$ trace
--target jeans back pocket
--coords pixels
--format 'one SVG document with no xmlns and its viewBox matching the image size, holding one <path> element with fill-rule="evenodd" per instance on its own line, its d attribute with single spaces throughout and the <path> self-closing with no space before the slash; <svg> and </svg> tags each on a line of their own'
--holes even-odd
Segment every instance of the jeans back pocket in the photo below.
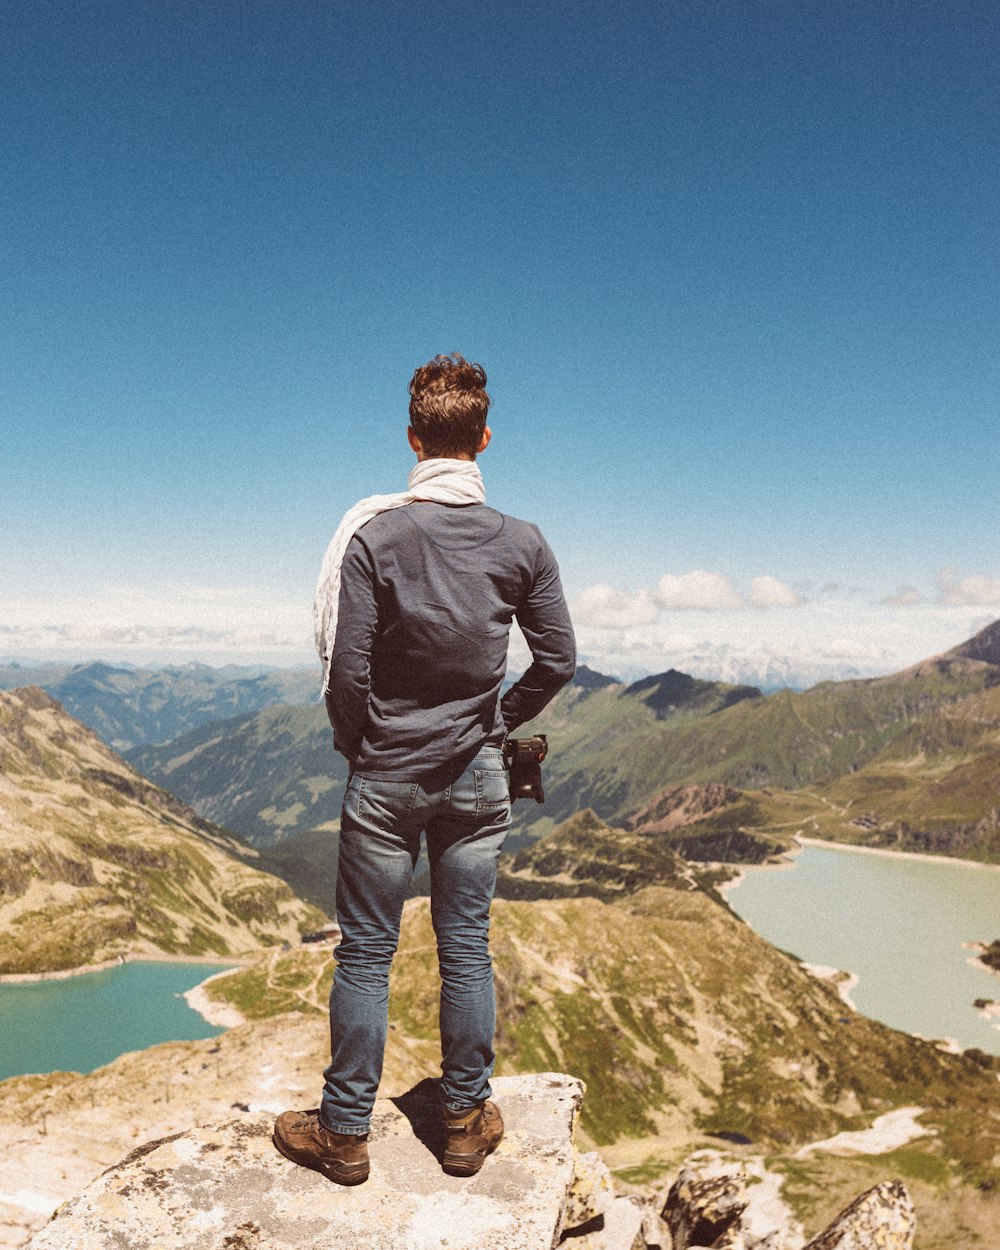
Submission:
<svg viewBox="0 0 1000 1250">
<path fill-rule="evenodd" d="M 508 777 L 506 771 L 501 769 L 474 769 L 477 814 L 505 807 L 510 803 Z"/>
</svg>

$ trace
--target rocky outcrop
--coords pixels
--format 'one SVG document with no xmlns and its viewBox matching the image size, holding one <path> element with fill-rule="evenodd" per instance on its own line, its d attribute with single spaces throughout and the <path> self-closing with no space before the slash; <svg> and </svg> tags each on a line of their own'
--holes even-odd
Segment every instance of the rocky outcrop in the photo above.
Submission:
<svg viewBox="0 0 1000 1250">
<path fill-rule="evenodd" d="M 550 1250 L 789 1250 L 912 1250 L 914 1212 L 905 1188 L 897 1182 L 882 1183 L 856 1200 L 826 1230 L 802 1247 L 801 1233 L 785 1228 L 754 1229 L 748 1215 L 749 1202 L 746 1169 L 707 1151 L 690 1158 L 660 1205 L 615 1193 L 609 1170 L 596 1153 L 576 1154 L 572 1136 L 584 1092 L 582 1082 L 563 1074 L 546 1073 L 495 1079 L 495 1094 L 507 1121 L 504 1141 L 475 1178 L 446 1177 L 439 1168 L 442 1146 L 435 1083 L 426 1079 L 402 1096 L 377 1102 L 371 1137 L 372 1174 L 367 1184 L 343 1189 L 279 1156 L 271 1142 L 272 1114 L 250 1113 L 142 1144 L 57 1211 L 54 1219 L 31 1241 L 32 1250 L 234 1250 Z"/>
<path fill-rule="evenodd" d="M 746 1217 L 749 1202 L 746 1174 L 742 1167 L 722 1164 L 715 1158 L 700 1159 L 696 1156 L 689 1160 L 669 1191 L 661 1213 L 672 1239 L 663 1250 L 779 1250 L 789 1244 L 781 1229 L 774 1229 L 759 1237 L 751 1234 Z M 913 1204 L 904 1186 L 899 1181 L 883 1182 L 857 1198 L 822 1232 L 802 1246 L 803 1250 L 912 1250 L 916 1226 Z"/>
<path fill-rule="evenodd" d="M 670 787 L 662 791 L 629 818 L 628 826 L 648 834 L 665 833 L 694 823 L 741 799 L 742 792 L 722 783 L 712 783 L 704 785 L 690 784 Z"/>
<path fill-rule="evenodd" d="M 673 1250 L 688 1250 L 693 1247 L 723 1247 L 727 1250 L 743 1250 L 745 1243 L 743 1218 L 749 1204 L 745 1171 L 722 1166 L 713 1159 L 696 1163 L 692 1161 L 683 1169 L 670 1189 L 661 1214 L 671 1233 Z"/>
<path fill-rule="evenodd" d="M 879 1184 L 858 1198 L 823 1232 L 811 1240 L 803 1250 L 870 1250 L 873 1246 L 883 1250 L 908 1250 L 912 1247 L 915 1234 L 915 1218 L 913 1205 L 902 1182 L 892 1181 Z"/>
<path fill-rule="evenodd" d="M 462 1179 L 445 1176 L 438 1165 L 439 1125 L 433 1083 L 426 1080 L 399 1099 L 378 1101 L 371 1139 L 372 1174 L 366 1185 L 344 1189 L 283 1159 L 271 1144 L 272 1115 L 247 1115 L 141 1146 L 59 1210 L 51 1223 L 34 1238 L 31 1250 L 106 1250 L 111 1246 L 128 1246 L 132 1250 L 371 1250 L 534 1250 L 555 1245 L 562 1230 L 563 1213 L 574 1172 L 573 1128 L 584 1090 L 580 1082 L 562 1074 L 499 1078 L 493 1084 L 507 1124 L 506 1138 L 476 1178 Z"/>
</svg>

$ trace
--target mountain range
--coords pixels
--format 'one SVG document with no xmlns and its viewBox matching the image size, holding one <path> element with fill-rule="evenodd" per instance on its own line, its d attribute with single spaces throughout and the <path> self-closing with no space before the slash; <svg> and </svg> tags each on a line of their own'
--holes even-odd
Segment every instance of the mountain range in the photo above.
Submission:
<svg viewBox="0 0 1000 1250">
<path fill-rule="evenodd" d="M 220 668 L 197 664 L 152 669 L 117 666 L 96 662 L 76 666 L 0 664 L 0 691 L 32 685 L 41 686 L 62 704 L 70 714 L 91 727 L 118 752 L 140 744 L 165 742 L 192 728 L 235 715 L 248 714 L 277 703 L 298 704 L 316 700 L 320 679 L 312 668 L 267 670 L 231 666 Z"/>
<path fill-rule="evenodd" d="M 705 814 L 705 857 L 718 858 L 719 836 L 737 853 L 740 830 L 757 832 L 734 857 L 754 860 L 773 839 L 786 843 L 797 829 L 819 836 L 992 860 L 1000 858 L 1000 625 L 998 621 L 959 647 L 891 676 L 820 684 L 804 692 L 782 690 L 767 696 L 754 687 L 700 680 L 673 670 L 626 685 L 583 667 L 535 722 L 517 732 L 546 732 L 551 749 L 545 764 L 545 806 L 517 803 L 510 849 L 518 850 L 578 811 L 591 808 L 602 820 L 630 824 L 639 810 L 676 786 L 722 784 L 737 792 L 739 800 Z M 127 752 L 133 765 L 183 797 L 202 815 L 233 828 L 261 847 L 317 829 L 335 830 L 346 767 L 333 751 L 324 709 L 317 706 L 269 709 L 196 730 L 171 743 Z"/>
</svg>

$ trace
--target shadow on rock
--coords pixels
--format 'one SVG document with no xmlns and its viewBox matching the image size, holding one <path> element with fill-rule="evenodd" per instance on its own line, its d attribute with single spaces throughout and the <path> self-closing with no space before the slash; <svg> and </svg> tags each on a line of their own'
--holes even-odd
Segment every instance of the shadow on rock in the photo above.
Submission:
<svg viewBox="0 0 1000 1250">
<path fill-rule="evenodd" d="M 415 1136 L 428 1150 L 441 1165 L 443 1159 L 445 1142 L 437 1078 L 424 1078 L 409 1090 L 390 1100 L 409 1122 Z"/>
</svg>

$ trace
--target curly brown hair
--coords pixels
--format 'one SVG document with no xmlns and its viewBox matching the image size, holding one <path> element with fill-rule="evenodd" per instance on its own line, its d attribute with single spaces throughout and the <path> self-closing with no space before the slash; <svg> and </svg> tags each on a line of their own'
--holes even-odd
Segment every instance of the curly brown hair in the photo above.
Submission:
<svg viewBox="0 0 1000 1250">
<path fill-rule="evenodd" d="M 467 361 L 458 353 L 437 356 L 416 370 L 409 385 L 409 417 L 413 432 L 419 438 L 425 454 L 432 457 L 466 455 L 474 458 L 480 448 L 491 400 L 485 389 L 487 377 L 481 365 Z"/>
</svg>

